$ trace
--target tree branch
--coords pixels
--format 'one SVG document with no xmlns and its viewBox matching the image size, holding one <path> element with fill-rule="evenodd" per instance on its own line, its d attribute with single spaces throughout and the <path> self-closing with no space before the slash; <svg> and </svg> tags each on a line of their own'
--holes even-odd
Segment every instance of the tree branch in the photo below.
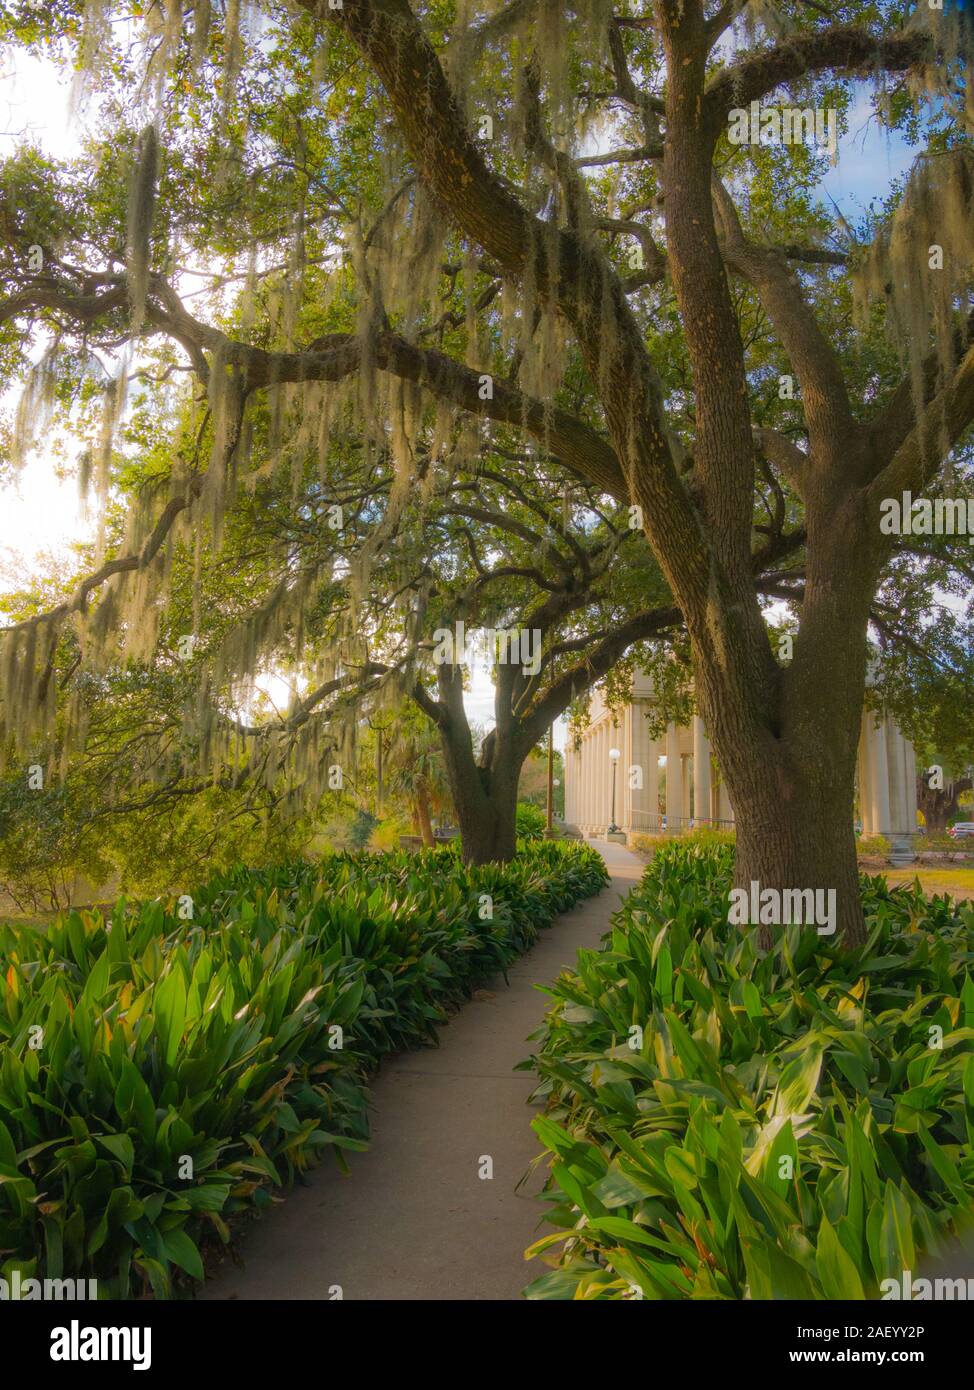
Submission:
<svg viewBox="0 0 974 1390">
<path fill-rule="evenodd" d="M 837 25 L 811 33 L 796 35 L 784 43 L 730 65 L 712 79 L 705 89 L 704 100 L 711 129 L 716 132 L 732 109 L 747 107 L 752 100 L 759 100 L 787 82 L 821 71 L 877 69 L 893 72 L 907 71 L 933 56 L 932 41 L 926 33 L 914 30 L 880 38 L 855 25 Z"/>
</svg>

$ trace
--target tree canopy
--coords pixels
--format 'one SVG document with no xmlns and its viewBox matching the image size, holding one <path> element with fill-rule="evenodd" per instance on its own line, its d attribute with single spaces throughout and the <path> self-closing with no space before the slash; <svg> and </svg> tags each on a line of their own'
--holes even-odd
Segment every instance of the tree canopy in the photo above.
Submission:
<svg viewBox="0 0 974 1390">
<path fill-rule="evenodd" d="M 0 349 L 7 378 L 26 382 L 9 440 L 12 466 L 54 423 L 74 434 L 104 521 L 80 581 L 6 602 L 2 698 L 8 754 L 81 746 L 92 689 L 131 662 L 171 689 L 172 734 L 148 760 L 161 786 L 258 783 L 316 797 L 347 750 L 363 708 L 413 699 L 440 730 L 465 833 L 481 826 L 485 857 L 510 851 L 516 769 L 553 719 L 638 642 L 676 639 L 738 811 L 738 876 L 841 889 L 845 931 L 861 931 L 852 836 L 854 765 L 870 638 L 940 660 L 943 640 L 964 647 L 971 563 L 966 537 L 885 534 L 880 504 L 905 492 L 970 496 L 968 439 L 974 396 L 970 284 L 974 254 L 969 11 L 866 3 L 663 0 L 624 9 L 603 2 L 409 5 L 405 0 L 49 5 L 16 0 L 0 23 L 5 41 L 77 66 L 77 99 L 92 111 L 91 135 L 78 159 L 57 163 L 25 144 L 0 170 Z M 923 146 L 911 177 L 850 226 L 818 193 L 829 151 L 811 141 L 740 143 L 729 138 L 733 113 L 770 107 L 842 113 L 866 90 L 877 122 Z M 541 631 L 541 671 L 499 662 L 495 728 L 473 758 L 458 666 L 434 663 L 432 633 L 462 622 Z M 255 705 L 253 679 L 268 668 L 286 672 L 295 692 L 286 711 Z M 779 654 L 771 600 L 790 609 L 794 655 Z M 957 601 L 932 614 L 932 589 Z"/>
</svg>

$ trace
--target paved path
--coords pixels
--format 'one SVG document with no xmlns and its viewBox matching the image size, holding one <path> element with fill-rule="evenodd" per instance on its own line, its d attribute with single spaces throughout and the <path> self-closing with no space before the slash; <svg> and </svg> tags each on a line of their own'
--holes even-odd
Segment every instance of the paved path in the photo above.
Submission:
<svg viewBox="0 0 974 1390">
<path fill-rule="evenodd" d="M 516 1193 L 515 1188 L 542 1147 L 530 1127 L 533 1074 L 511 1070 L 533 1050 L 527 1036 L 540 1025 L 549 1000 L 533 986 L 551 981 L 574 961 L 578 947 L 595 948 L 620 900 L 640 877 L 644 864 L 618 844 L 592 841 L 610 867 L 611 883 L 601 894 L 563 915 L 509 971 L 510 987 L 499 976 L 441 1029 L 440 1047 L 401 1055 L 384 1062 L 372 1085 L 372 1144 L 367 1154 L 350 1154 L 351 1175 L 343 1177 L 330 1158 L 248 1231 L 241 1244 L 242 1266 L 226 1265 L 200 1297 L 220 1299 L 328 1299 L 337 1284 L 346 1300 L 516 1300 L 525 1284 L 546 1271 L 540 1261 L 524 1262 L 523 1251 L 537 1236 L 541 1205 L 532 1197 L 544 1180 L 540 1167 Z M 493 1178 L 485 1181 L 477 1174 L 484 1154 L 493 1160 Z"/>
</svg>

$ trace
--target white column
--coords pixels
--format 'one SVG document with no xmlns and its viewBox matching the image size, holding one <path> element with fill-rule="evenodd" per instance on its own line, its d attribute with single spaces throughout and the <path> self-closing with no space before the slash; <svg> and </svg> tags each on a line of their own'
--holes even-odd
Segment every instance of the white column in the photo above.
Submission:
<svg viewBox="0 0 974 1390">
<path fill-rule="evenodd" d="M 603 831 L 607 828 L 610 822 L 612 767 L 608 754 L 610 748 L 614 746 L 612 729 L 608 720 L 603 723 L 603 743 L 601 757 L 601 772 L 603 791 L 603 813 L 601 819 Z"/>
<path fill-rule="evenodd" d="M 579 755 L 580 763 L 580 785 L 581 791 L 577 811 L 577 822 L 579 827 L 587 831 L 589 820 L 590 794 L 591 790 L 589 747 L 589 738 L 587 730 L 582 739 Z"/>
<path fill-rule="evenodd" d="M 589 823 L 590 831 L 595 828 L 600 812 L 600 788 L 597 778 L 596 766 L 599 740 L 598 731 L 593 731 L 589 739 L 590 783 Z"/>
<path fill-rule="evenodd" d="M 888 834 L 891 828 L 891 815 L 889 799 L 889 778 L 885 727 L 881 718 L 878 722 L 871 711 L 869 717 L 872 772 L 872 829 L 875 834 Z"/>
<path fill-rule="evenodd" d="M 652 834 L 659 830 L 658 806 L 659 802 L 659 768 L 658 763 L 659 747 L 655 739 L 649 739 L 647 730 L 646 744 L 647 748 L 647 767 L 644 771 L 644 784 L 647 789 L 645 804 L 649 812 L 647 827 Z"/>
<path fill-rule="evenodd" d="M 911 741 L 905 739 L 906 785 L 906 802 L 908 829 L 911 834 L 917 831 L 917 777 L 915 748 Z"/>
<path fill-rule="evenodd" d="M 726 782 L 722 775 L 719 787 L 719 817 L 722 829 L 729 829 L 734 820 L 734 814 L 729 795 Z"/>
<path fill-rule="evenodd" d="M 603 759 L 604 728 L 601 724 L 597 729 L 593 741 L 593 774 L 594 792 L 593 825 L 597 827 L 604 826 L 605 818 L 604 814 L 605 802 L 605 781 L 601 775 Z"/>
<path fill-rule="evenodd" d="M 871 711 L 864 711 L 861 719 L 859 753 L 859 796 L 860 810 L 863 826 L 863 834 L 874 834 L 873 819 L 873 770 L 871 728 Z"/>
<path fill-rule="evenodd" d="M 579 824 L 585 827 L 585 833 L 588 834 L 589 827 L 592 823 L 592 734 L 585 730 L 585 736 L 582 740 L 582 786 L 585 790 L 578 812 L 580 817 Z"/>
<path fill-rule="evenodd" d="M 633 755 L 632 720 L 632 706 L 626 705 L 619 733 L 620 742 L 619 746 L 621 754 L 618 776 L 618 802 L 616 822 L 622 830 L 629 831 L 632 827 L 632 799 L 634 794 L 630 784 L 629 768 L 635 760 Z"/>
<path fill-rule="evenodd" d="M 641 704 L 634 702 L 628 707 L 630 740 L 629 765 L 640 769 L 641 786 L 633 789 L 629 793 L 630 809 L 630 828 L 637 832 L 643 832 L 647 829 L 645 812 L 646 805 L 648 768 L 646 764 L 646 722 Z"/>
<path fill-rule="evenodd" d="M 584 743 L 580 742 L 579 747 L 574 755 L 574 771 L 576 787 L 573 806 L 573 815 L 572 820 L 580 829 L 583 823 L 584 799 L 584 768 L 583 751 Z"/>
<path fill-rule="evenodd" d="M 674 722 L 667 725 L 666 740 L 666 804 L 667 833 L 678 834 L 683 831 L 683 791 L 682 772 L 679 741 L 679 731 Z"/>
<path fill-rule="evenodd" d="M 898 728 L 888 717 L 885 721 L 886 729 L 890 798 L 891 830 L 902 835 L 906 831 L 905 778 L 905 762 L 902 737 Z"/>
<path fill-rule="evenodd" d="M 703 721 L 698 714 L 693 719 L 693 762 L 694 792 L 693 813 L 696 825 L 709 824 L 711 817 L 711 752 Z"/>
<path fill-rule="evenodd" d="M 614 822 L 617 826 L 622 826 L 622 815 L 624 807 L 625 746 L 624 731 L 621 727 L 614 727 L 610 721 L 608 728 L 608 749 L 616 749 L 620 754 L 620 759 L 613 765 L 607 756 L 607 777 L 609 792 L 609 808 L 607 824 Z M 614 788 L 614 816 L 613 813 L 613 784 Z"/>
<path fill-rule="evenodd" d="M 691 791 L 690 768 L 690 756 L 684 757 L 681 752 L 681 777 L 683 813 L 686 823 L 683 829 L 689 829 L 688 823 L 691 816 Z"/>
</svg>

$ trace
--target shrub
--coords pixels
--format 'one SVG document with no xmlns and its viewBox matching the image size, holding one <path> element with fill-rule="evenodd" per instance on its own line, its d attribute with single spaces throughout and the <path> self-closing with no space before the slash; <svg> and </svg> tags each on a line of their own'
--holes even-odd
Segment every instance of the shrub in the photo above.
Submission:
<svg viewBox="0 0 974 1390">
<path fill-rule="evenodd" d="M 539 807 L 531 803 L 522 801 L 517 803 L 516 812 L 516 833 L 519 838 L 525 840 L 538 840 L 544 838 L 546 827 L 546 814 Z"/>
<path fill-rule="evenodd" d="M 881 1281 L 915 1268 L 918 1254 L 942 1255 L 972 1222 L 974 1105 L 974 905 L 924 897 L 919 887 L 890 890 L 882 878 L 861 880 L 869 940 L 854 950 L 796 926 L 783 928 L 772 951 L 760 950 L 755 934 L 727 924 L 732 852 L 673 843 L 659 850 L 640 884 L 617 913 L 602 951 L 579 951 L 577 970 L 558 979 L 535 1063 L 548 1110 L 534 1125 L 550 1157 L 548 1222 L 557 1228 L 530 1249 L 555 1265 L 526 1290 L 528 1298 L 825 1299 L 875 1297 Z"/>
<path fill-rule="evenodd" d="M 707 827 L 700 827 L 677 836 L 667 835 L 664 831 L 657 834 L 643 833 L 633 836 L 632 847 L 639 852 L 653 854 L 662 846 L 675 843 L 706 848 L 721 846 L 733 846 L 736 841 L 735 831 Z"/>
<path fill-rule="evenodd" d="M 647 833 L 633 834 L 631 841 L 631 848 L 639 853 L 648 854 L 653 854 L 664 841 L 663 837 Z"/>
<path fill-rule="evenodd" d="M 408 830 L 405 823 L 399 819 L 394 818 L 384 820 L 377 823 L 371 833 L 368 843 L 370 849 L 379 852 L 391 851 L 399 848 L 400 836 Z"/>
<path fill-rule="evenodd" d="M 956 840 L 945 832 L 933 833 L 920 835 L 913 841 L 914 847 L 917 851 L 936 851 L 956 853 L 974 852 L 974 846 L 971 841 Z"/>
<path fill-rule="evenodd" d="M 709 849 L 728 846 L 733 847 L 736 843 L 736 832 L 732 829 L 724 829 L 702 826 L 692 830 L 681 838 L 686 845 L 703 849 Z"/>
<path fill-rule="evenodd" d="M 601 857 L 584 845 L 546 843 L 526 848 L 512 864 L 467 869 L 452 850 L 370 855 L 336 854 L 317 864 L 299 862 L 259 871 L 240 869 L 218 876 L 190 897 L 116 906 L 108 923 L 97 911 L 62 914 L 45 933 L 25 926 L 0 926 L 0 953 L 6 968 L 0 987 L 0 1276 L 97 1278 L 102 1297 L 168 1296 L 175 1272 L 203 1276 L 202 1243 L 229 1240 L 232 1220 L 271 1201 L 271 1192 L 332 1150 L 339 1160 L 368 1144 L 365 1079 L 384 1053 L 435 1040 L 437 1027 L 483 976 L 505 968 L 561 910 L 601 888 L 607 877 Z"/>
<path fill-rule="evenodd" d="M 378 819 L 368 811 L 362 808 L 356 808 L 351 818 L 348 831 L 348 843 L 354 849 L 362 849 L 368 844 L 370 836 L 378 823 Z"/>
<path fill-rule="evenodd" d="M 860 836 L 857 843 L 857 852 L 861 855 L 881 856 L 886 857 L 890 853 L 891 847 L 889 839 L 881 835 L 870 835 L 868 836 Z"/>
</svg>

